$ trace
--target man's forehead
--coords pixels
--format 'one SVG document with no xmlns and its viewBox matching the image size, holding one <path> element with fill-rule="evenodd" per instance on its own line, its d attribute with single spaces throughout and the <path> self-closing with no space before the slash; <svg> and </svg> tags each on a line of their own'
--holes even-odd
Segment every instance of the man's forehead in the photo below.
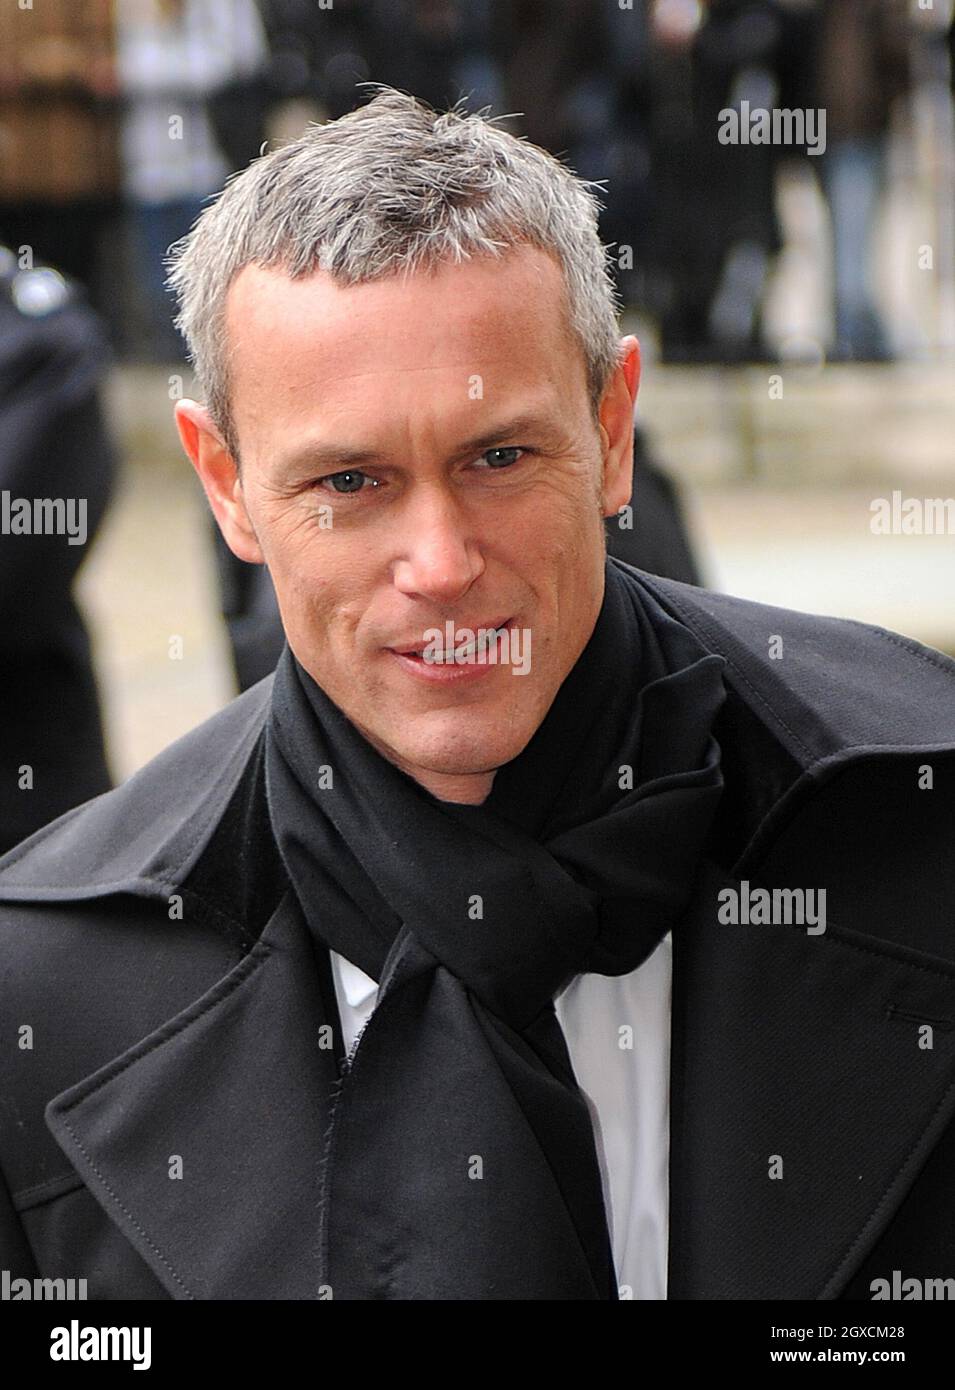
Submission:
<svg viewBox="0 0 955 1390">
<path fill-rule="evenodd" d="M 341 285 L 324 271 L 293 279 L 280 269 L 251 265 L 242 269 L 230 289 L 227 313 L 234 415 L 298 418 L 319 408 L 347 414 L 359 401 L 365 409 L 369 392 L 380 394 L 399 406 L 421 391 L 441 392 L 447 405 L 454 396 L 475 416 L 483 400 L 505 407 L 503 396 L 532 390 L 537 400 L 549 395 L 566 406 L 570 382 L 582 385 L 586 373 L 579 345 L 566 328 L 562 273 L 553 258 L 533 247 L 518 247 L 498 260 L 486 258 L 407 275 L 393 275 L 354 285 Z"/>
<path fill-rule="evenodd" d="M 358 284 L 342 284 L 321 269 L 293 279 L 283 268 L 251 264 L 242 268 L 231 283 L 226 304 L 226 324 L 231 347 L 240 355 L 247 344 L 260 349 L 263 334 L 274 343 L 278 334 L 318 353 L 341 355 L 340 349 L 369 347 L 369 337 L 402 346 L 407 354 L 402 360 L 407 367 L 427 367 L 429 347 L 437 353 L 433 365 L 478 351 L 531 342 L 539 330 L 551 331 L 560 324 L 565 305 L 562 272 L 553 257 L 535 247 L 519 246 L 499 258 L 484 257 L 457 264 L 443 263 L 430 269 L 384 275 Z"/>
</svg>

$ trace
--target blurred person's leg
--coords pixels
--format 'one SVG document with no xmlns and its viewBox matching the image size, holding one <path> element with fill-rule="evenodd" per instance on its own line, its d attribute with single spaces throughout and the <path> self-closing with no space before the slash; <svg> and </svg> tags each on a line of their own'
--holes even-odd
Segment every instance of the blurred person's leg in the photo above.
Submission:
<svg viewBox="0 0 955 1390">
<path fill-rule="evenodd" d="M 887 360 L 891 355 L 881 321 L 870 292 L 873 236 L 885 174 L 884 146 L 880 137 L 844 139 L 832 142 L 822 160 L 821 177 L 831 214 L 834 252 L 834 289 L 835 337 L 833 357 L 860 360 Z"/>
</svg>

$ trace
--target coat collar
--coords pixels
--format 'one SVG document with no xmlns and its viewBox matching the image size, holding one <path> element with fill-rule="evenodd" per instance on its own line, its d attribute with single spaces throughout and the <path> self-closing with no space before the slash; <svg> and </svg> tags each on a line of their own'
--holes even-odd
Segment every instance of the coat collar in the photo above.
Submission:
<svg viewBox="0 0 955 1390">
<path fill-rule="evenodd" d="M 708 650 L 724 656 L 727 682 L 803 769 L 836 766 L 857 757 L 919 749 L 940 751 L 955 746 L 955 660 L 902 635 L 868 624 L 789 610 L 648 575 L 612 560 L 612 564 L 624 569 L 694 632 Z"/>
</svg>

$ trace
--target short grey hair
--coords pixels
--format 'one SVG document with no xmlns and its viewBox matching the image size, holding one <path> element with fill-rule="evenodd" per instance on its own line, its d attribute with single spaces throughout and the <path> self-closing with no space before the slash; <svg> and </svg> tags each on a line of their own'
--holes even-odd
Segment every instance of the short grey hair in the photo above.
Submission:
<svg viewBox="0 0 955 1390">
<path fill-rule="evenodd" d="M 468 114 L 460 103 L 441 115 L 410 94 L 372 83 L 377 93 L 370 101 L 329 124 L 310 124 L 298 138 L 258 158 L 236 175 L 197 220 L 191 232 L 169 249 L 169 283 L 178 298 L 177 325 L 185 337 L 201 392 L 211 416 L 236 461 L 239 455 L 230 408 L 225 302 L 233 277 L 249 263 L 278 268 L 294 279 L 321 269 L 345 286 L 479 256 L 499 256 L 518 244 L 530 244 L 554 256 L 563 271 L 567 320 L 582 349 L 593 416 L 619 361 L 618 308 L 608 250 L 598 238 L 599 184 L 581 178 L 551 154 L 500 127 L 483 112 Z"/>
</svg>

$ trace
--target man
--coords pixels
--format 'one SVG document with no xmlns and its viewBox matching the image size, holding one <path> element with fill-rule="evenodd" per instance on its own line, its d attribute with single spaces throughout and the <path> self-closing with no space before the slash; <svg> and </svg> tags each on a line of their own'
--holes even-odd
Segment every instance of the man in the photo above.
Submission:
<svg viewBox="0 0 955 1390">
<path fill-rule="evenodd" d="M 179 432 L 231 550 L 271 570 L 288 644 L 276 671 L 113 792 L 79 809 L 8 856 L 0 872 L 4 998 L 3 1263 L 21 1276 L 85 1276 L 95 1298 L 565 1299 L 870 1296 L 869 1281 L 897 1270 L 944 1275 L 955 1265 L 952 1108 L 955 1103 L 955 956 L 950 930 L 955 665 L 940 654 L 876 628 L 775 609 L 657 579 L 605 557 L 603 520 L 627 504 L 640 348 L 618 334 L 592 192 L 551 157 L 479 118 L 433 112 L 387 89 L 366 106 L 262 158 L 234 180 L 178 251 L 173 277 L 205 400 L 177 405 Z"/>
</svg>

